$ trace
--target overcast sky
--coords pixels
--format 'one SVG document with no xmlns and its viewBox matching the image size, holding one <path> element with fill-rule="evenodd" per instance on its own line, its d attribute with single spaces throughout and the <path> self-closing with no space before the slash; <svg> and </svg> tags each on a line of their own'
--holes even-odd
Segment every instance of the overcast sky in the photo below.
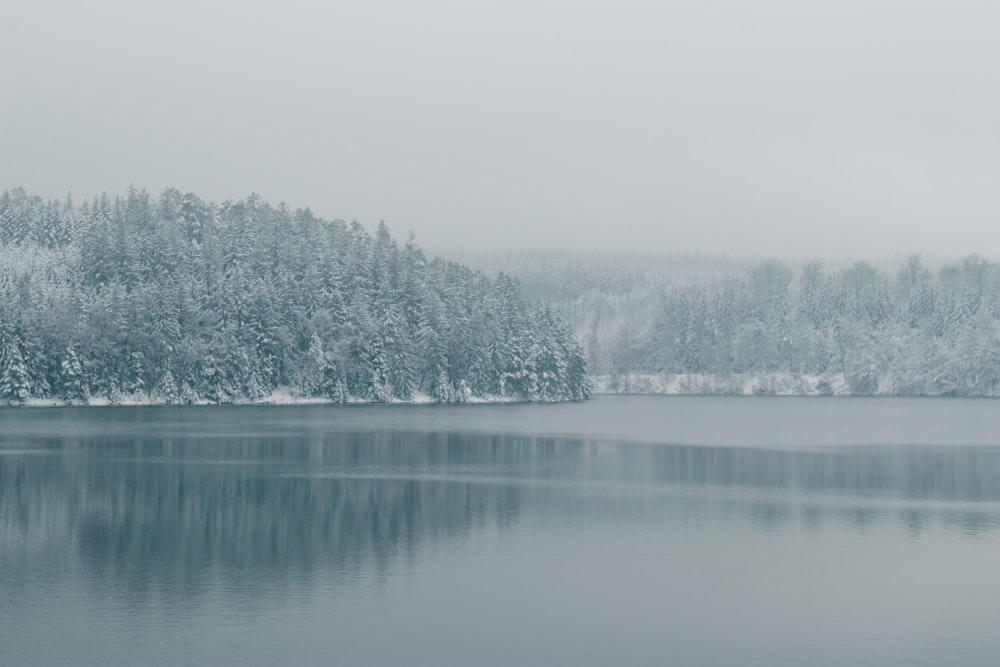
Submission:
<svg viewBox="0 0 1000 667">
<path fill-rule="evenodd" d="M 579 0 L 280 2 L 5 0 L 0 24 L 0 190 L 20 185 L 45 197 L 123 192 L 131 184 L 157 194 L 169 185 L 219 202 L 257 192 L 270 201 L 310 207 L 320 216 L 360 220 L 371 229 L 382 218 L 399 237 L 412 229 L 428 248 L 636 248 L 746 255 L 875 256 L 890 254 L 1000 254 L 1000 7 L 994 1 L 724 0 L 590 2 Z"/>
</svg>

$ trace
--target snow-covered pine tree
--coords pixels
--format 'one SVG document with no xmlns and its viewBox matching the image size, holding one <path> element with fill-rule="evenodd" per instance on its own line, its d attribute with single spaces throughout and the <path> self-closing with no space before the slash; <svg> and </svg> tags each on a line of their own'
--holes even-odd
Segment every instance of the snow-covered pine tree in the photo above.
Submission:
<svg viewBox="0 0 1000 667">
<path fill-rule="evenodd" d="M 170 405 L 181 403 L 181 392 L 172 373 L 168 368 L 160 380 L 155 389 L 155 397 Z"/>
<path fill-rule="evenodd" d="M 450 403 L 456 401 L 456 391 L 449 377 L 445 367 L 439 366 L 436 371 L 430 389 L 430 394 L 433 399 L 442 403 Z"/>
<path fill-rule="evenodd" d="M 63 398 L 73 403 L 86 403 L 90 396 L 89 384 L 82 365 L 74 348 L 67 347 L 60 364 L 61 370 L 61 382 L 63 389 Z"/>
<path fill-rule="evenodd" d="M 317 333 L 313 332 L 310 338 L 309 348 L 303 362 L 303 367 L 300 380 L 297 388 L 304 396 L 315 396 L 323 390 L 329 368 L 329 363 L 321 339 Z"/>
<path fill-rule="evenodd" d="M 13 242 L 16 227 L 15 214 L 11 199 L 11 195 L 8 190 L 4 190 L 0 197 L 0 244 L 4 245 Z"/>
<path fill-rule="evenodd" d="M 23 346 L 20 336 L 6 332 L 0 332 L 0 399 L 9 403 L 21 403 L 32 396 L 32 385 L 28 366 L 24 359 Z"/>
</svg>

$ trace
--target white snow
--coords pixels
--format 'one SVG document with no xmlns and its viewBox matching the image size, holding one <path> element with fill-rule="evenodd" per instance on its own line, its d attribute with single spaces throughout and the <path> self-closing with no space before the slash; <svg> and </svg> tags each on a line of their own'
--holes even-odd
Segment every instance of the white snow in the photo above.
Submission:
<svg viewBox="0 0 1000 667">
<path fill-rule="evenodd" d="M 134 394 L 118 393 L 113 398 L 101 395 L 90 397 L 85 404 L 75 404 L 62 399 L 32 398 L 26 399 L 22 404 L 27 407 L 56 407 L 76 405 L 84 405 L 92 407 L 117 406 L 155 406 L 172 404 L 158 396 L 140 392 Z M 323 397 L 300 396 L 292 388 L 282 387 L 263 397 L 255 399 L 236 400 L 232 404 L 243 405 L 314 405 L 335 404 L 331 399 Z M 520 397 L 487 395 L 488 396 L 471 396 L 464 402 L 480 404 L 521 402 L 526 399 Z M 426 393 L 415 392 L 409 401 L 394 399 L 389 404 L 415 404 L 422 405 L 440 403 Z M 347 404 L 374 404 L 369 399 L 351 396 L 347 399 Z M 211 401 L 201 400 L 196 405 L 213 405 Z"/>
<path fill-rule="evenodd" d="M 837 396 L 850 395 L 850 388 L 841 373 L 804 374 L 785 372 L 762 374 L 657 374 L 597 375 L 592 377 L 593 394 L 649 394 L 694 395 L 831 395 Z M 887 383 L 879 383 L 880 388 L 887 387 L 882 391 L 876 391 L 877 394 L 889 394 Z"/>
<path fill-rule="evenodd" d="M 24 401 L 23 405 L 29 407 L 54 407 L 66 405 L 65 401 L 59 399 L 39 398 L 29 398 Z"/>
<path fill-rule="evenodd" d="M 330 399 L 319 397 L 306 397 L 298 395 L 288 388 L 281 388 L 264 397 L 247 402 L 254 404 L 277 405 L 297 405 L 328 404 L 332 402 Z"/>
</svg>

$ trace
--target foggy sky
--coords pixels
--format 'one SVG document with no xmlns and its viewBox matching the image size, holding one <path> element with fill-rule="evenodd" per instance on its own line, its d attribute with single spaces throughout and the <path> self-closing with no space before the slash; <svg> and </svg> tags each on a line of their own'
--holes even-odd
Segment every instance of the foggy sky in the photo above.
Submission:
<svg viewBox="0 0 1000 667">
<path fill-rule="evenodd" d="M 330 218 L 357 219 L 370 228 L 383 218 L 398 237 L 412 229 L 428 248 L 633 248 L 746 255 L 869 256 L 910 253 L 1000 255 L 1000 85 L 1000 10 L 993 1 L 861 0 L 724 0 L 587 2 L 582 0 L 280 2 L 6 0 L 0 23 L 0 190 L 20 185 L 47 198 L 124 192 L 130 184 L 157 194 L 169 185 L 217 201 L 258 194 Z"/>
</svg>

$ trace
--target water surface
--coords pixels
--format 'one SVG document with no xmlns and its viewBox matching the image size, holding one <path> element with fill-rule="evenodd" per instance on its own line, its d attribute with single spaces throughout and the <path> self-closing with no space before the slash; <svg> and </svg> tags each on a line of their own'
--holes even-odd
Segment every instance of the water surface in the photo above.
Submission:
<svg viewBox="0 0 1000 667">
<path fill-rule="evenodd" d="M 986 400 L 602 397 L 588 403 L 560 405 L 0 409 L 0 664 L 281 664 L 570 665 L 643 664 L 996 665 L 1000 654 L 1000 436 L 1000 408 Z"/>
</svg>

